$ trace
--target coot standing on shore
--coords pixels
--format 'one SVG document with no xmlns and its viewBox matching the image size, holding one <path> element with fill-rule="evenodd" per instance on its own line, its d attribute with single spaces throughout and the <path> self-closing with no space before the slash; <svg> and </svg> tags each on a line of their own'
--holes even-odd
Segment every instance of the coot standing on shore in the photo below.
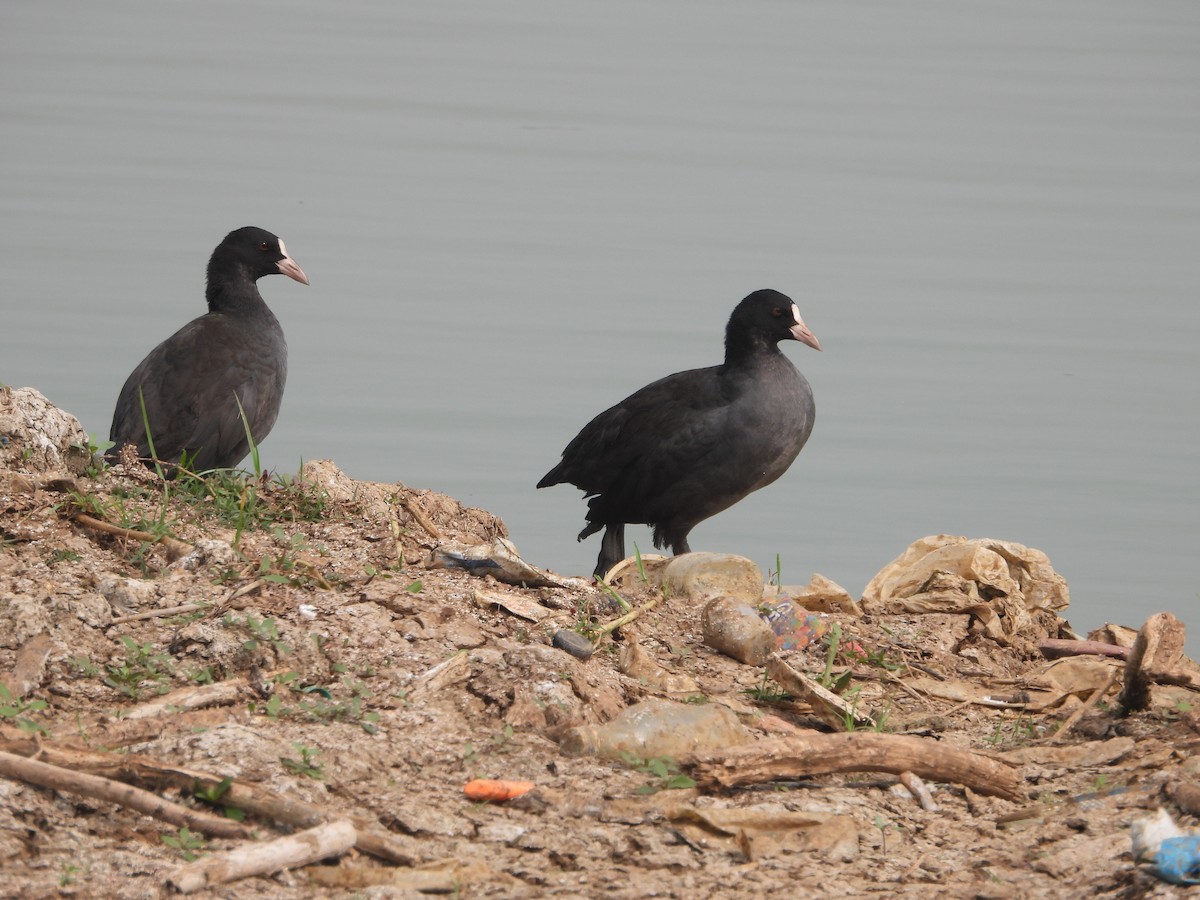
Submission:
<svg viewBox="0 0 1200 900">
<path fill-rule="evenodd" d="M 281 326 L 264 301 L 255 283 L 263 276 L 279 272 L 307 286 L 307 276 L 287 252 L 282 239 L 261 228 L 244 227 L 229 233 L 213 252 L 207 268 L 206 296 L 209 312 L 193 320 L 152 350 L 127 378 L 116 404 L 109 439 L 115 443 L 107 455 L 112 462 L 124 444 L 136 444 L 139 457 L 149 460 L 151 453 L 142 411 L 143 400 L 156 455 L 163 463 L 178 464 L 185 453 L 190 471 L 233 467 L 245 457 L 250 447 L 239 408 L 239 400 L 255 444 L 267 437 L 277 417 L 286 380 L 287 348 Z"/>
<path fill-rule="evenodd" d="M 579 540 L 605 529 L 595 572 L 600 577 L 624 557 L 624 527 L 627 522 L 652 525 L 655 547 L 669 547 L 674 555 L 689 552 L 688 533 L 698 524 L 780 477 L 800 453 L 812 430 L 816 409 L 809 384 L 777 346 L 781 340 L 798 340 L 819 351 L 820 343 L 803 322 L 794 301 L 776 290 L 759 290 L 744 298 L 733 311 L 726 329 L 724 364 L 675 373 L 646 386 L 591 420 L 563 451 L 563 460 L 539 481 L 537 488 L 568 482 L 583 490 L 588 499 L 587 525 L 578 536 Z"/>
</svg>

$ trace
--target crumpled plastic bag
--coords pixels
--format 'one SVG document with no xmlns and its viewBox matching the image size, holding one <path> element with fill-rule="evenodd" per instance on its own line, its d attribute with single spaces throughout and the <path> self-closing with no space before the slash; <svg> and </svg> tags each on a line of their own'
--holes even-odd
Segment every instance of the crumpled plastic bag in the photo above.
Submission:
<svg viewBox="0 0 1200 900">
<path fill-rule="evenodd" d="M 1163 879 L 1175 884 L 1184 885 L 1193 885 L 1200 884 L 1200 836 L 1185 835 L 1164 840 L 1154 861 L 1156 869 Z"/>
<path fill-rule="evenodd" d="M 1045 553 L 1017 543 L 990 539 L 970 539 L 961 536 L 933 535 L 914 542 L 903 553 L 877 573 L 863 592 L 862 605 L 865 612 L 875 614 L 920 613 L 961 613 L 974 615 L 987 636 L 1007 644 L 1012 636 L 1028 629 L 1032 623 L 1031 613 L 1037 610 L 1060 611 L 1070 603 L 1066 580 L 1056 573 Z"/>
<path fill-rule="evenodd" d="M 846 589 L 835 582 L 815 572 L 806 586 L 789 585 L 777 586 L 769 584 L 764 587 L 763 600 L 769 602 L 790 601 L 800 608 L 813 612 L 835 613 L 861 617 L 862 611 Z"/>
<path fill-rule="evenodd" d="M 1071 696 L 1082 700 L 1107 683 L 1112 684 L 1109 680 L 1115 670 L 1118 680 L 1125 667 L 1124 661 L 1092 656 L 1077 656 L 1048 661 L 1026 676 L 1025 686 L 1028 691 L 1049 694 L 1034 708 L 1043 709 L 1058 705 Z"/>
<path fill-rule="evenodd" d="M 577 589 L 591 589 L 590 583 L 585 579 L 561 576 L 548 570 L 541 569 L 522 560 L 513 542 L 502 537 L 498 537 L 489 543 L 472 545 L 451 541 L 440 544 L 430 552 L 426 564 L 430 568 L 461 569 L 478 576 L 490 575 L 502 582 L 529 587 L 563 587 Z"/>
</svg>

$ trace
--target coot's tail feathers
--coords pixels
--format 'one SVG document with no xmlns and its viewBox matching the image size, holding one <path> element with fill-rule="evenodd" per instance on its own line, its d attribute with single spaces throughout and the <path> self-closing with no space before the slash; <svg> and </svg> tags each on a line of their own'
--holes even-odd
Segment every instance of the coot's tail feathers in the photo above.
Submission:
<svg viewBox="0 0 1200 900">
<path fill-rule="evenodd" d="M 563 479 L 560 473 L 562 467 L 561 463 L 549 472 L 537 483 L 536 487 L 540 489 L 562 483 Z"/>
<path fill-rule="evenodd" d="M 577 541 L 582 541 L 599 531 L 605 527 L 604 523 L 589 521 L 583 530 L 577 535 Z"/>
</svg>

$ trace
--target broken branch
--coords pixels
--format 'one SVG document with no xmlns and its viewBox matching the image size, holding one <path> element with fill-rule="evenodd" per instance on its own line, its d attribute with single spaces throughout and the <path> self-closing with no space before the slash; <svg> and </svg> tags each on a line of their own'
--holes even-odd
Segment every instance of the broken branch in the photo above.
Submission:
<svg viewBox="0 0 1200 900">
<path fill-rule="evenodd" d="M 96 531 L 141 542 L 154 543 L 161 543 L 167 549 L 169 557 L 173 559 L 180 557 L 192 552 L 193 546 L 168 535 L 157 536 L 149 533 L 117 526 L 80 512 L 74 514 L 73 518 L 77 523 Z"/>
<path fill-rule="evenodd" d="M 766 674 L 787 691 L 810 705 L 817 717 L 826 725 L 838 731 L 846 731 L 851 723 L 856 727 L 875 727 L 876 723 L 870 715 L 858 711 L 855 705 L 849 704 L 831 691 L 794 669 L 776 652 L 767 659 Z"/>
<path fill-rule="evenodd" d="M 80 770 L 104 774 L 121 781 L 138 782 L 160 788 L 168 787 L 194 793 L 198 789 L 213 791 L 224 790 L 219 801 L 224 805 L 239 808 L 250 814 L 295 827 L 308 828 L 336 817 L 349 819 L 358 830 L 357 846 L 359 850 L 394 864 L 412 865 L 418 856 L 400 836 L 392 834 L 376 822 L 361 816 L 337 815 L 333 811 L 281 795 L 256 785 L 234 782 L 226 784 L 223 779 L 210 773 L 164 764 L 149 757 L 133 754 L 107 754 L 60 748 L 48 744 L 42 746 L 41 753 L 45 759 Z M 35 742 L 27 739 L 26 744 L 32 752 Z M 190 824 L 192 830 L 202 830 Z"/>
<path fill-rule="evenodd" d="M 693 757 L 687 764 L 702 787 L 725 788 L 816 775 L 865 771 L 886 772 L 898 775 L 908 771 L 930 781 L 962 784 L 980 793 L 1017 801 L 1022 796 L 1020 775 L 1008 765 L 973 752 L 954 749 L 927 738 L 867 732 L 827 734 L 813 732 L 762 741 L 730 750 L 723 756 Z"/>
<path fill-rule="evenodd" d="M 110 620 L 109 625 L 116 625 L 134 621 L 179 615 L 200 611 L 210 608 L 212 603 L 191 603 L 173 607 L 149 610 L 144 612 L 117 617 Z"/>
<path fill-rule="evenodd" d="M 413 498 L 405 496 L 400 502 L 403 507 L 422 528 L 433 538 L 439 541 L 443 540 L 443 536 L 437 528 L 426 515 Z"/>
<path fill-rule="evenodd" d="M 145 790 L 98 776 L 71 770 L 49 763 L 31 759 L 0 751 L 0 775 L 59 791 L 72 793 L 98 800 L 114 803 L 180 827 L 221 838 L 245 838 L 250 836 L 249 830 L 237 822 L 182 807 Z"/>
<path fill-rule="evenodd" d="M 661 594 L 639 607 L 628 612 L 622 616 L 594 630 L 594 643 L 598 642 L 604 635 L 609 634 L 619 628 L 629 624 L 645 613 L 656 607 L 663 599 Z"/>
<path fill-rule="evenodd" d="M 1114 667 L 1110 672 L 1106 681 L 1089 696 L 1087 700 L 1072 713 L 1063 724 L 1050 738 L 1049 742 L 1055 742 L 1063 739 L 1083 716 L 1096 705 L 1101 698 L 1112 688 L 1121 672 L 1119 668 Z"/>
<path fill-rule="evenodd" d="M 341 820 L 322 825 L 265 843 L 243 846 L 227 852 L 211 855 L 181 867 L 168 879 L 168 883 L 182 893 L 190 893 L 212 886 L 259 875 L 269 875 L 284 869 L 296 868 L 336 855 L 340 855 L 355 845 L 356 835 L 354 826 L 348 821 Z"/>
</svg>

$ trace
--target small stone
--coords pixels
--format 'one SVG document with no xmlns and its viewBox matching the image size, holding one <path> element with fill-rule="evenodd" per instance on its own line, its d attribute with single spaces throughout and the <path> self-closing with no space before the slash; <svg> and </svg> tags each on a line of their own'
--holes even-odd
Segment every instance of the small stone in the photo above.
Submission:
<svg viewBox="0 0 1200 900">
<path fill-rule="evenodd" d="M 218 569 L 232 566 L 239 561 L 239 553 L 227 542 L 214 539 L 203 539 L 194 543 L 194 549 L 190 552 L 171 563 L 166 569 L 173 574 L 181 571 L 196 572 L 207 565 Z"/>
<path fill-rule="evenodd" d="M 567 629 L 559 629 L 552 638 L 552 646 L 562 650 L 579 659 L 586 660 L 592 656 L 595 649 L 589 640 L 577 632 Z"/>
<path fill-rule="evenodd" d="M 107 574 L 98 579 L 97 588 L 111 606 L 122 614 L 129 614 L 152 606 L 159 596 L 159 588 L 156 582 L 129 578 L 113 574 Z"/>
<path fill-rule="evenodd" d="M 89 437 L 76 417 L 58 408 L 36 389 L 26 387 L 14 389 L 0 385 L 0 469 L 36 473 L 69 471 L 81 475 L 92 461 L 87 449 Z"/>
<path fill-rule="evenodd" d="M 692 552 L 672 558 L 662 570 L 660 578 L 663 588 L 671 598 L 682 598 L 697 601 L 706 601 L 721 597 L 732 597 L 755 604 L 762 598 L 764 583 L 761 571 L 751 560 L 737 555 L 700 552 Z"/>
<path fill-rule="evenodd" d="M 528 829 L 520 825 L 507 822 L 495 822 L 481 826 L 477 831 L 476 836 L 482 841 L 494 843 L 512 844 L 524 836 Z"/>
<path fill-rule="evenodd" d="M 700 688 L 696 681 L 686 674 L 669 672 L 635 640 L 623 642 L 619 657 L 618 668 L 621 673 L 644 683 L 658 690 L 671 694 L 699 694 Z"/>
<path fill-rule="evenodd" d="M 9 649 L 17 649 L 36 634 L 50 632 L 54 629 L 53 617 L 44 598 L 28 593 L 19 594 L 6 592 L 0 594 L 0 622 L 5 623 L 0 635 L 0 648 Z"/>
<path fill-rule="evenodd" d="M 472 649 L 481 646 L 486 643 L 486 636 L 474 621 L 466 619 L 455 619 L 442 627 L 443 637 L 453 646 L 460 649 Z"/>
</svg>

